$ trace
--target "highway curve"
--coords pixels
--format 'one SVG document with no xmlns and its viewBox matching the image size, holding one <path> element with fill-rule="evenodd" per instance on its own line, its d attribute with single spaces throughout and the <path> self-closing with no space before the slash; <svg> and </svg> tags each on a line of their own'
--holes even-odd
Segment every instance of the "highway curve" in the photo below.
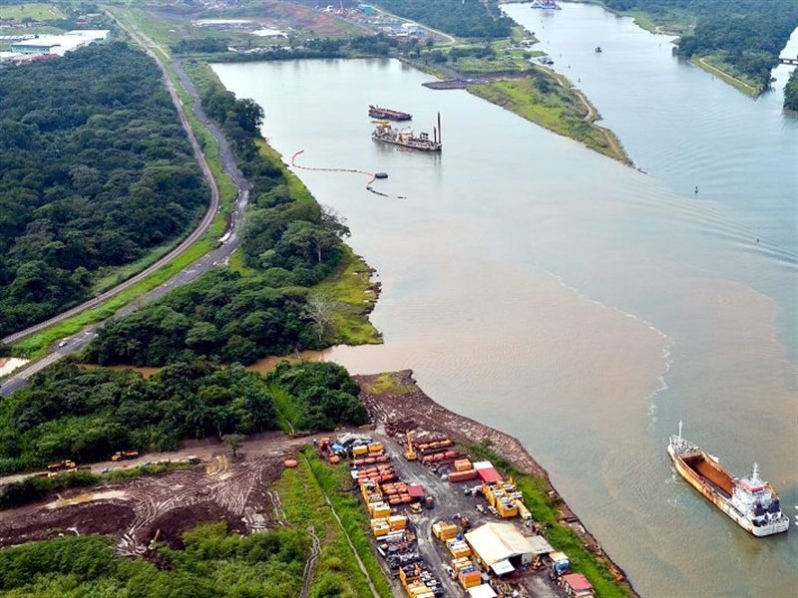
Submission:
<svg viewBox="0 0 798 598">
<path fill-rule="evenodd" d="M 173 289 L 192 281 L 215 266 L 226 261 L 241 243 L 240 232 L 249 198 L 251 186 L 237 166 L 230 145 L 217 125 L 210 120 L 202 109 L 198 92 L 177 60 L 172 65 L 184 89 L 194 99 L 194 116 L 206 126 L 217 142 L 223 170 L 234 182 L 239 190 L 234 209 L 221 245 L 187 267 L 165 283 L 133 301 L 119 310 L 107 320 L 91 326 L 67 339 L 64 346 L 54 347 L 50 354 L 11 375 L 0 384 L 0 396 L 8 396 L 26 384 L 29 378 L 39 371 L 69 354 L 81 349 L 96 336 L 96 330 L 106 322 L 131 313 L 143 305 L 161 297 Z M 219 190 L 206 159 L 188 122 L 183 105 L 161 59 L 152 48 L 158 48 L 166 57 L 166 53 L 139 31 L 122 24 L 115 16 L 110 15 L 124 30 L 152 56 L 164 74 L 165 83 L 190 141 L 196 158 L 211 189 L 211 203 L 199 226 L 173 251 L 137 275 L 112 289 L 84 303 L 36 325 L 2 339 L 7 344 L 18 341 L 47 327 L 98 305 L 133 285 L 165 265 L 183 252 L 206 232 L 219 208 Z"/>
</svg>

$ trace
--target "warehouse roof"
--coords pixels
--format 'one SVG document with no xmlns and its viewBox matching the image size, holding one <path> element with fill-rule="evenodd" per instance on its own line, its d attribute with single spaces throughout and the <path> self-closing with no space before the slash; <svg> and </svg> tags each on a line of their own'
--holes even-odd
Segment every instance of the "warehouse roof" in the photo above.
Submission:
<svg viewBox="0 0 798 598">
<path fill-rule="evenodd" d="M 487 566 L 491 566 L 493 563 L 516 556 L 526 554 L 530 555 L 537 554 L 534 548 L 526 538 L 518 531 L 514 525 L 505 523 L 489 522 L 465 534 L 465 537 L 469 544 Z"/>
</svg>

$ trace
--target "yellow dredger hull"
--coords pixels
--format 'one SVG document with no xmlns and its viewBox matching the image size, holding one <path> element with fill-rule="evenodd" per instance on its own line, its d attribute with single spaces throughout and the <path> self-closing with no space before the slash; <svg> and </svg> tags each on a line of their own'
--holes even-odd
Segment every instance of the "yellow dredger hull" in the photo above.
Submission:
<svg viewBox="0 0 798 598">
<path fill-rule="evenodd" d="M 690 467 L 686 464 L 680 456 L 674 453 L 670 446 L 668 451 L 675 466 L 680 475 L 706 498 L 746 530 L 755 536 L 761 537 L 783 532 L 789 528 L 789 520 L 785 517 L 780 521 L 763 526 L 754 526 L 752 522 L 730 504 L 728 499 L 719 493 Z M 708 461 L 715 461 L 708 455 L 702 451 L 703 457 Z M 724 471 L 722 467 L 716 463 L 716 467 Z"/>
</svg>

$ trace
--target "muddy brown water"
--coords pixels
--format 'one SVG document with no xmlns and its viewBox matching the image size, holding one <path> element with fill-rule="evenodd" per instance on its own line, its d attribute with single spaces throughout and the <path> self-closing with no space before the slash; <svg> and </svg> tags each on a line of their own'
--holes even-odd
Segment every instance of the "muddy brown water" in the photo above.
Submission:
<svg viewBox="0 0 798 598">
<path fill-rule="evenodd" d="M 791 596 L 798 582 L 798 533 L 762 540 L 749 536 L 674 474 L 665 450 L 668 437 L 684 419 L 686 436 L 717 456 L 735 474 L 744 475 L 756 459 L 792 516 L 798 497 L 798 401 L 796 394 L 798 235 L 796 228 L 798 121 L 781 111 L 778 91 L 754 101 L 671 56 L 668 43 L 594 7 L 568 6 L 547 21 L 525 22 L 549 45 L 556 64 L 588 95 L 646 175 L 612 161 L 459 90 L 435 92 L 420 85 L 431 77 L 393 61 L 313 61 L 214 65 L 223 83 L 240 97 L 254 98 L 266 111 L 264 134 L 286 159 L 303 148 L 302 165 L 326 168 L 349 168 L 390 173 L 376 188 L 400 199 L 378 198 L 366 191 L 364 176 L 297 171 L 321 203 L 331 205 L 349 220 L 352 248 L 379 271 L 384 290 L 371 318 L 386 339 L 382 347 L 337 347 L 323 354 L 359 374 L 412 368 L 422 389 L 442 405 L 517 436 L 550 474 L 555 486 L 645 596 Z M 373 143 L 367 106 L 374 103 L 413 113 L 412 128 L 430 132 L 440 110 L 444 149 L 439 157 L 406 152 Z"/>
</svg>

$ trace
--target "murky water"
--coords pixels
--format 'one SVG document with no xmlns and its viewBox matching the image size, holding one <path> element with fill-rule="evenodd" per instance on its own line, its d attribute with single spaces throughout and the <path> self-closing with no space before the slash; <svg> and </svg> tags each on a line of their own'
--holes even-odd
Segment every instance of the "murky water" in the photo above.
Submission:
<svg viewBox="0 0 798 598">
<path fill-rule="evenodd" d="M 443 405 L 517 435 L 550 472 L 556 486 L 630 576 L 641 593 L 648 596 L 791 596 L 798 581 L 798 531 L 762 541 L 751 538 L 674 475 L 663 446 L 681 418 L 687 435 L 742 475 L 756 458 L 790 511 L 798 501 L 798 403 L 796 396 L 796 153 L 797 122 L 778 111 L 778 91 L 755 102 L 659 49 L 667 43 L 593 7 L 569 7 L 545 23 L 553 57 L 587 93 L 646 175 L 614 162 L 461 91 L 431 91 L 419 85 L 430 77 L 392 61 L 326 61 L 215 66 L 223 82 L 240 97 L 255 98 L 266 109 L 265 135 L 287 160 L 301 148 L 300 165 L 388 171 L 390 177 L 376 185 L 389 199 L 368 193 L 362 175 L 297 171 L 321 203 L 334 206 L 350 220 L 352 247 L 379 271 L 384 289 L 372 319 L 385 336 L 384 346 L 333 349 L 327 355 L 357 374 L 411 367 L 423 388 Z M 431 131 L 437 111 L 442 113 L 444 150 L 441 157 L 405 152 L 372 143 L 366 108 L 372 102 L 413 113 L 415 129 Z M 656 83 L 664 76 L 673 88 L 665 99 Z M 594 46 L 602 45 L 601 65 L 595 65 Z M 569 44 L 584 39 L 584 57 Z M 689 114 L 704 113 L 700 128 Z M 631 60 L 641 52 L 651 54 L 651 60 Z M 516 5 L 507 12 L 529 11 Z"/>
</svg>

